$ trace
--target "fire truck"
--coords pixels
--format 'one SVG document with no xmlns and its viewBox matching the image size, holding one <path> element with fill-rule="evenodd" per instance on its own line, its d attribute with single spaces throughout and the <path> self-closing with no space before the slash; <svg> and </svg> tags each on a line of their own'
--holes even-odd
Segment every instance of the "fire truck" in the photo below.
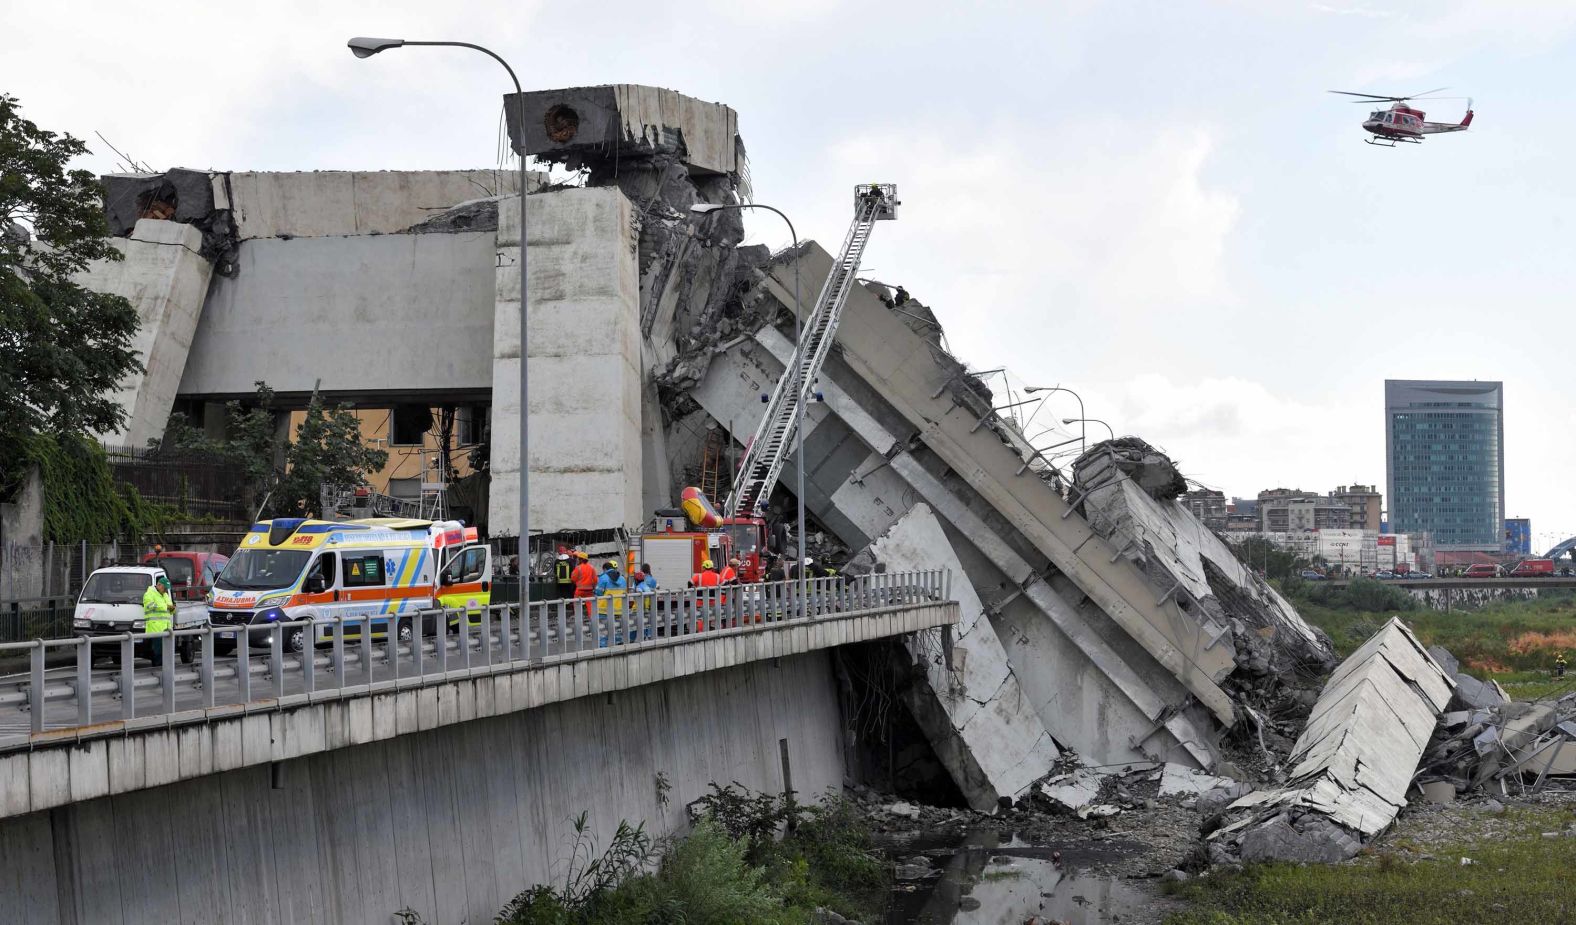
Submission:
<svg viewBox="0 0 1576 925">
<path fill-rule="evenodd" d="M 711 559 L 720 570 L 734 554 L 741 558 L 740 580 L 759 581 L 764 575 L 766 551 L 779 546 L 780 531 L 770 530 L 764 516 L 767 501 L 786 463 L 805 403 L 820 398 L 814 383 L 833 344 L 840 317 L 854 286 L 861 258 L 876 222 L 895 220 L 899 204 L 895 184 L 862 184 L 854 189 L 855 216 L 839 255 L 805 323 L 791 360 L 772 393 L 760 396 L 767 408 L 745 450 L 734 485 L 720 516 L 697 487 L 683 490 L 683 511 L 658 511 L 653 532 L 642 535 L 639 560 L 650 564 L 660 587 L 683 587 L 705 559 Z M 666 544 L 663 554 L 671 560 L 659 566 L 651 540 Z M 680 559 L 685 563 L 682 579 L 677 579 Z"/>
</svg>

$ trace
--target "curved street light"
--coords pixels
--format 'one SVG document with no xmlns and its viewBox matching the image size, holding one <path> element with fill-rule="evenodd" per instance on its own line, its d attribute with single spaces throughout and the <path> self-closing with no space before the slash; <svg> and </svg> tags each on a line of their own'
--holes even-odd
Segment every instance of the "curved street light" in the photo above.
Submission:
<svg viewBox="0 0 1576 925">
<path fill-rule="evenodd" d="M 1061 420 L 1064 425 L 1069 425 L 1073 423 L 1084 423 L 1091 422 L 1100 424 L 1107 428 L 1111 440 L 1115 440 L 1114 431 L 1108 423 L 1100 419 L 1088 418 L 1066 418 Z"/>
<path fill-rule="evenodd" d="M 1024 389 L 1025 394 L 1033 394 L 1039 392 L 1051 393 L 1060 392 L 1065 392 L 1073 396 L 1079 404 L 1079 421 L 1082 422 L 1085 412 L 1083 400 L 1078 393 L 1068 388 L 1057 385 L 1050 387 L 1031 386 Z M 1080 452 L 1087 451 L 1087 426 L 1081 426 L 1080 437 Z"/>
<path fill-rule="evenodd" d="M 411 41 L 393 38 L 352 37 L 346 45 L 358 59 L 365 59 L 386 50 L 408 46 L 442 46 L 468 48 L 489 56 L 506 70 L 515 88 L 521 138 L 519 190 L 520 343 L 519 354 L 520 369 L 519 426 L 519 530 L 520 560 L 524 567 L 521 577 L 521 607 L 525 607 L 529 601 L 530 568 L 529 527 L 529 417 L 527 361 L 528 355 L 527 218 L 527 168 L 524 150 L 525 103 L 521 86 L 513 69 L 501 56 L 480 45 L 455 41 Z"/>
<path fill-rule="evenodd" d="M 801 576 L 801 594 L 806 580 L 804 565 L 806 534 L 804 475 L 807 464 L 804 449 L 804 428 L 803 424 L 805 383 L 801 381 L 802 364 L 796 363 L 792 381 L 798 395 L 795 408 L 796 453 L 798 457 L 796 470 L 797 531 L 796 535 L 797 553 L 795 564 L 797 573 Z M 716 204 L 711 203 L 696 203 L 690 207 L 691 214 L 706 215 L 725 210 L 763 209 L 776 214 L 788 225 L 795 253 L 793 294 L 795 317 L 795 336 L 796 352 L 802 344 L 803 317 L 800 296 L 800 266 L 799 241 L 793 224 L 786 214 L 773 206 L 757 203 Z"/>
</svg>

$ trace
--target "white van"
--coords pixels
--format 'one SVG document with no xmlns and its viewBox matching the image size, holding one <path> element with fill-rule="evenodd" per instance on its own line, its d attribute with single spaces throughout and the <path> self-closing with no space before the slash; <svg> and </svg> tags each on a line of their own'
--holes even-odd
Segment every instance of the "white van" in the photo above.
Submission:
<svg viewBox="0 0 1576 925">
<path fill-rule="evenodd" d="M 79 636 L 104 636 L 143 631 L 144 617 L 142 603 L 144 594 L 158 577 L 168 577 L 162 568 L 147 566 L 115 566 L 98 569 L 90 575 L 79 596 L 73 615 L 73 632 Z M 208 620 L 206 607 L 202 601 L 177 601 L 174 622 L 176 629 L 204 625 Z M 176 650 L 183 664 L 192 662 L 194 647 L 193 636 L 178 639 Z M 96 647 L 95 656 L 107 658 L 116 655 L 113 646 Z M 150 647 L 143 643 L 138 648 L 138 656 L 147 657 L 151 654 Z"/>
</svg>

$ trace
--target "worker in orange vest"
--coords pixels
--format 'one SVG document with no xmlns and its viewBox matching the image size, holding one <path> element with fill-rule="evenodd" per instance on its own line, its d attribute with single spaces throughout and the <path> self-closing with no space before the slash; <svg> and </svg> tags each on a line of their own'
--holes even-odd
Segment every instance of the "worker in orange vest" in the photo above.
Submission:
<svg viewBox="0 0 1576 925">
<path fill-rule="evenodd" d="M 734 557 L 727 564 L 720 573 L 720 579 L 722 584 L 736 584 L 739 580 L 739 568 L 742 564 L 740 558 Z"/>
<path fill-rule="evenodd" d="M 577 562 L 570 576 L 574 589 L 574 597 L 589 599 L 595 597 L 595 590 L 599 577 L 595 568 L 590 564 L 588 554 L 582 550 L 575 550 L 574 555 Z M 585 612 L 590 613 L 591 603 L 588 599 L 584 605 Z"/>
<path fill-rule="evenodd" d="M 722 584 L 722 578 L 716 570 L 712 560 L 706 559 L 701 564 L 701 571 L 693 574 L 689 583 L 690 588 L 716 588 Z M 717 601 L 716 592 L 697 596 L 697 609 L 709 606 L 715 606 Z M 705 630 L 705 622 L 704 615 L 699 615 L 696 622 L 696 633 Z"/>
</svg>

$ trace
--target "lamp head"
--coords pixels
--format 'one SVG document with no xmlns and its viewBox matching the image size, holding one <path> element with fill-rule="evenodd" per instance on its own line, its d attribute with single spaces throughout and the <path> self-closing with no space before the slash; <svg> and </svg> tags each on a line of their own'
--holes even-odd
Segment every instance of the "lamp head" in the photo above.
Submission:
<svg viewBox="0 0 1576 925">
<path fill-rule="evenodd" d="M 357 58 L 366 58 L 387 49 L 399 47 L 405 45 L 405 40 L 401 39 L 366 37 L 353 37 L 346 44 Z"/>
<path fill-rule="evenodd" d="M 728 206 L 722 204 L 704 203 L 696 203 L 690 207 L 690 212 L 694 214 L 707 214 L 728 208 Z"/>
<path fill-rule="evenodd" d="M 1064 425 L 1069 425 L 1073 423 L 1080 423 L 1082 419 L 1072 418 L 1066 418 L 1061 420 Z"/>
</svg>

